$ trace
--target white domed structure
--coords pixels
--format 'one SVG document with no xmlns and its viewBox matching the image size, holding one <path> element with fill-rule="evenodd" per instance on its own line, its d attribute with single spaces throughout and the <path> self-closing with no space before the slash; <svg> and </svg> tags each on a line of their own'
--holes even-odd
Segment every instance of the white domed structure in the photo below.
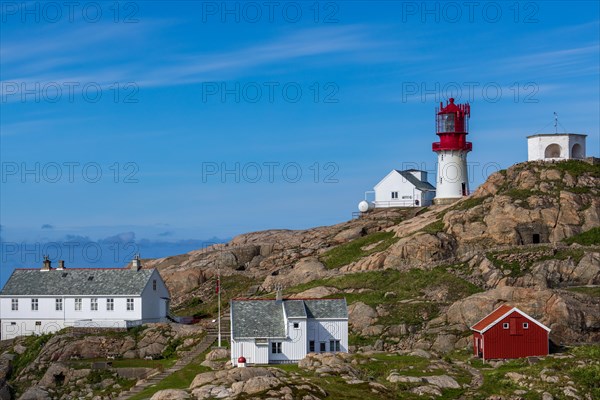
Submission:
<svg viewBox="0 0 600 400">
<path fill-rule="evenodd" d="M 362 200 L 358 205 L 358 208 L 361 213 L 364 213 L 369 211 L 373 209 L 374 208 L 374 204 L 370 202 Z"/>
</svg>

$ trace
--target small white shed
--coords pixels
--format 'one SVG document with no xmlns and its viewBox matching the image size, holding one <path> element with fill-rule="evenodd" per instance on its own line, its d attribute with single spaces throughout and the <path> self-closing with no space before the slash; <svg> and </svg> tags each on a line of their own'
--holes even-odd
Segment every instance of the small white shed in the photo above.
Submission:
<svg viewBox="0 0 600 400">
<path fill-rule="evenodd" d="M 545 160 L 551 161 L 555 160 L 582 159 L 586 157 L 586 139 L 587 135 L 583 134 L 565 133 L 561 134 L 539 134 L 528 136 L 528 161 Z"/>
<path fill-rule="evenodd" d="M 410 169 L 408 170 L 393 170 L 374 187 L 375 197 L 374 203 L 376 208 L 397 207 L 414 207 L 427 206 L 431 205 L 436 192 L 434 187 L 427 180 L 427 172 L 422 170 Z"/>
</svg>

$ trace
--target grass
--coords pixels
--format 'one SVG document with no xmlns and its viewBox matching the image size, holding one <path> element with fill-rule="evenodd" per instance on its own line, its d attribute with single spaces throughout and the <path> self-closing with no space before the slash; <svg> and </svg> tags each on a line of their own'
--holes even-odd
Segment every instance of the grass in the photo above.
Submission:
<svg viewBox="0 0 600 400">
<path fill-rule="evenodd" d="M 211 371 L 211 369 L 200 364 L 204 359 L 207 353 L 205 352 L 201 354 L 193 361 L 180 370 L 175 372 L 156 384 L 145 389 L 139 393 L 131 397 L 130 400 L 141 400 L 151 398 L 153 394 L 161 390 L 170 389 L 187 389 L 197 375 L 201 373 Z"/>
<path fill-rule="evenodd" d="M 480 205 L 487 199 L 492 196 L 482 196 L 484 197 L 472 198 L 468 198 L 459 202 L 455 205 L 453 206 L 449 209 L 446 211 L 461 211 L 470 209 Z"/>
<path fill-rule="evenodd" d="M 510 271 L 509 276 L 514 277 L 520 277 L 530 270 L 534 263 L 549 260 L 566 260 L 570 258 L 576 263 L 579 263 L 585 254 L 584 249 L 560 249 L 552 254 L 541 254 L 533 259 L 527 261 L 521 262 L 519 260 L 509 261 L 504 260 L 497 256 L 508 254 L 521 254 L 532 253 L 530 254 L 542 253 L 550 249 L 546 246 L 541 246 L 534 249 L 529 248 L 521 249 L 517 248 L 495 252 L 490 252 L 486 253 L 486 257 L 493 263 L 496 268 Z"/>
<path fill-rule="evenodd" d="M 566 160 L 561 162 L 549 164 L 548 167 L 557 169 L 563 172 L 567 172 L 574 177 L 577 178 L 582 175 L 588 173 L 594 177 L 600 177 L 600 165 L 593 165 L 582 161 L 574 160 Z"/>
<path fill-rule="evenodd" d="M 257 284 L 258 282 L 249 277 L 236 274 L 235 275 L 225 276 L 221 276 L 221 304 L 228 304 L 229 300 L 236 297 L 245 297 L 251 287 Z M 177 309 L 173 311 L 175 315 L 182 316 L 193 316 L 197 318 L 206 318 L 216 316 L 218 311 L 218 303 L 217 305 L 215 290 L 213 289 L 211 294 L 215 297 L 205 302 L 196 297 L 192 298 L 178 307 Z"/>
<path fill-rule="evenodd" d="M 567 244 L 571 244 L 575 243 L 586 246 L 596 245 L 600 245 L 600 227 L 594 227 L 594 228 L 576 235 L 570 237 L 562 240 Z"/>
<path fill-rule="evenodd" d="M 567 290 L 571 291 L 588 295 L 588 296 L 600 298 L 600 287 L 571 287 Z"/>
<path fill-rule="evenodd" d="M 441 218 L 429 224 L 421 229 L 420 231 L 423 232 L 434 235 L 440 232 L 443 232 L 445 226 L 443 221 Z"/>
<path fill-rule="evenodd" d="M 328 251 L 321 256 L 321 260 L 326 267 L 332 269 L 341 267 L 349 264 L 369 255 L 385 250 L 400 239 L 394 237 L 394 232 L 376 232 L 349 242 L 338 246 Z M 375 245 L 367 249 L 364 247 Z"/>
</svg>

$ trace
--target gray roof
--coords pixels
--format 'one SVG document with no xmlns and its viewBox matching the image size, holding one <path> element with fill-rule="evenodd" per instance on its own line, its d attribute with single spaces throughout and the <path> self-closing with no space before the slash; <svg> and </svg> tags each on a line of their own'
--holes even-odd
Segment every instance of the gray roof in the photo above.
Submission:
<svg viewBox="0 0 600 400">
<path fill-rule="evenodd" d="M 397 172 L 413 185 L 419 190 L 424 191 L 434 191 L 436 190 L 434 186 L 432 186 L 429 182 L 420 180 L 408 171 L 416 171 L 414 170 L 409 170 L 405 171 L 395 170 Z"/>
<path fill-rule="evenodd" d="M 348 318 L 347 307 L 345 299 L 339 299 L 325 300 L 320 299 L 316 300 L 305 300 L 304 302 L 306 306 L 308 318 L 322 319 L 333 318 Z"/>
<path fill-rule="evenodd" d="M 140 295 L 155 269 L 142 269 L 138 271 L 134 269 L 84 269 L 73 269 L 42 271 L 35 269 L 15 269 L 1 292 L 0 296 L 57 296 L 70 295 L 74 296 L 123 295 Z"/>
<path fill-rule="evenodd" d="M 245 338 L 285 338 L 286 332 L 283 310 L 285 310 L 287 317 L 323 319 L 348 319 L 347 306 L 345 299 L 284 300 L 280 302 L 273 300 L 251 300 L 231 300 L 231 325 L 234 339 Z"/>
<path fill-rule="evenodd" d="M 303 300 L 285 300 L 284 305 L 285 311 L 288 318 L 306 318 L 307 316 L 306 310 L 304 304 Z"/>
<path fill-rule="evenodd" d="M 253 300 L 235 301 L 231 301 L 231 321 L 234 338 L 265 338 L 274 337 L 281 338 L 285 337 L 285 329 L 282 305 L 274 300 Z"/>
</svg>

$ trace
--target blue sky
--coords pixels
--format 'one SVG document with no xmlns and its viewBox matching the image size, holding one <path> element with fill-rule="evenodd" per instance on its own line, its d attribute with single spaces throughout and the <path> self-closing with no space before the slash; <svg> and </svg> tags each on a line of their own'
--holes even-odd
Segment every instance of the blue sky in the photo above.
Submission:
<svg viewBox="0 0 600 400">
<path fill-rule="evenodd" d="M 2 159 L 1 220 L 3 242 L 42 244 L 80 236 L 93 242 L 118 237 L 145 243 L 156 254 L 190 250 L 209 238 L 228 238 L 243 232 L 273 228 L 305 228 L 348 220 L 365 193 L 393 168 L 418 166 L 435 172 L 434 108 L 449 96 L 471 103 L 471 188 L 475 188 L 488 174 L 526 159 L 526 135 L 553 131 L 553 112 L 558 112 L 562 131 L 588 133 L 588 154 L 598 156 L 600 147 L 600 10 L 596 1 L 492 2 L 404 2 L 396 1 L 284 2 L 210 2 L 178 1 L 84 2 L 71 9 L 62 2 L 1 2 L 0 11 L 0 154 Z"/>
</svg>

